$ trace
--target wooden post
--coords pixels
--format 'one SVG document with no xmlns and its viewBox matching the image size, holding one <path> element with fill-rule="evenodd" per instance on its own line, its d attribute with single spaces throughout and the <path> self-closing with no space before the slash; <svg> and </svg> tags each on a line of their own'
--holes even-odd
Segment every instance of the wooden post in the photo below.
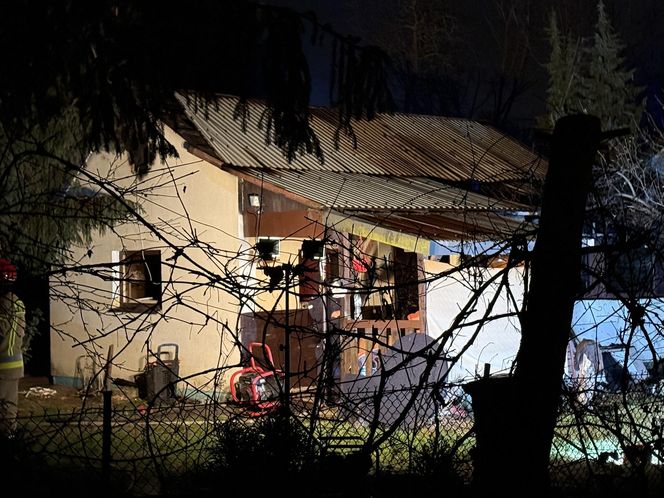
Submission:
<svg viewBox="0 0 664 498">
<path fill-rule="evenodd" d="M 414 332 L 427 333 L 427 316 L 426 297 L 428 284 L 427 283 L 427 277 L 424 268 L 424 257 L 421 253 L 417 255 L 418 277 L 418 296 L 419 318 L 421 322 L 421 327 L 419 330 L 415 330 Z"/>
<path fill-rule="evenodd" d="M 284 390 L 284 407 L 288 418 L 290 415 L 290 402 L 291 380 L 291 340 L 290 319 L 289 315 L 290 311 L 289 303 L 291 278 L 292 269 L 289 263 L 284 265 L 285 291 L 285 322 L 284 326 L 285 338 L 284 365 L 285 375 L 284 379 L 285 383 Z"/>
</svg>

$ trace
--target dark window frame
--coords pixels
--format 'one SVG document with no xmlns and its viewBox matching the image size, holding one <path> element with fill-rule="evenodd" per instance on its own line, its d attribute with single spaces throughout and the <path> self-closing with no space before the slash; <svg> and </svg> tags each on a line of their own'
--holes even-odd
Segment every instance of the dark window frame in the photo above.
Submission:
<svg viewBox="0 0 664 498">
<path fill-rule="evenodd" d="M 163 294 L 161 269 L 162 259 L 160 250 L 152 249 L 145 250 L 126 250 L 121 252 L 119 270 L 120 274 L 118 290 L 119 294 L 119 302 L 114 310 L 125 312 L 157 312 L 161 310 Z"/>
<path fill-rule="evenodd" d="M 326 250 L 324 241 L 316 239 L 304 239 L 299 252 L 299 269 L 300 267 L 299 280 L 298 297 L 301 303 L 305 303 L 314 300 L 319 297 L 323 291 L 323 280 L 321 272 L 321 265 L 326 264 L 328 252 Z"/>
</svg>

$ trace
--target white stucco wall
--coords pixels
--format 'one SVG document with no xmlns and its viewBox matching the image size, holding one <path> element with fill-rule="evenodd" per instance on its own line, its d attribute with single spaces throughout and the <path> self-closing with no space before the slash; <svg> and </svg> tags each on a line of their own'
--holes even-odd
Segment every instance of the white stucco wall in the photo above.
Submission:
<svg viewBox="0 0 664 498">
<path fill-rule="evenodd" d="M 474 304 L 464 311 L 466 305 L 481 286 L 494 277 L 502 270 L 490 268 L 478 268 L 472 271 L 464 270 L 457 271 L 447 264 L 425 259 L 425 270 L 427 277 L 432 281 L 428 284 L 426 301 L 427 311 L 427 332 L 431 337 L 445 341 L 444 349 L 448 357 L 457 359 L 451 367 L 447 378 L 451 382 L 465 382 L 483 375 L 484 365 L 489 363 L 491 374 L 508 373 L 518 351 L 521 337 L 519 320 L 516 316 L 512 316 L 523 303 L 523 272 L 518 268 L 510 271 L 508 280 L 513 299 L 508 294 L 505 286 L 499 287 L 500 279 L 488 285 Z M 453 324 L 463 312 L 468 313 L 449 334 Z M 493 301 L 492 311 L 487 311 Z M 486 316 L 487 320 L 480 324 L 481 320 Z"/>
<path fill-rule="evenodd" d="M 268 280 L 262 268 L 268 266 L 298 265 L 299 261 L 299 252 L 302 245 L 302 238 L 297 239 L 280 239 L 279 244 L 279 255 L 272 261 L 268 262 L 264 262 L 258 259 L 254 260 L 251 266 L 251 274 L 256 283 L 256 291 L 254 295 L 254 306 L 249 306 L 245 311 L 250 310 L 262 312 L 263 311 L 268 312 L 274 310 L 282 310 L 286 308 L 285 277 L 273 291 L 267 291 L 265 286 Z M 291 275 L 290 290 L 288 295 L 289 301 L 288 303 L 291 310 L 298 308 L 300 304 L 297 296 L 299 279 Z M 256 240 L 254 237 L 249 239 L 250 244 L 255 244 Z"/>
<path fill-rule="evenodd" d="M 131 380 L 144 366 L 149 347 L 155 351 L 160 344 L 175 343 L 179 348 L 179 372 L 193 387 L 208 391 L 213 391 L 213 371 L 200 375 L 196 373 L 238 363 L 239 355 L 233 346 L 239 300 L 223 289 L 242 273 L 236 255 L 241 248 L 237 179 L 214 166 L 191 155 L 182 147 L 183 139 L 166 129 L 168 140 L 176 146 L 180 157 L 168 159 L 165 164 L 155 163 L 145 180 L 132 175 L 125 158 L 100 153 L 89 158 L 87 171 L 100 178 L 114 179 L 122 197 L 141 204 L 143 217 L 157 228 L 160 236 L 150 231 L 143 222 L 135 221 L 118 226 L 115 230 L 95 234 L 90 244 L 73 248 L 69 264 L 82 270 L 55 275 L 51 280 L 51 372 L 56 383 L 72 383 L 80 376 L 77 366 L 94 361 L 101 365 L 110 345 L 114 347 L 113 376 Z M 113 261 L 113 251 L 154 249 L 161 250 L 163 293 L 161 313 L 129 313 L 115 311 L 117 285 L 112 278 L 117 275 L 111 267 L 102 267 Z M 179 248 L 183 254 L 175 260 L 169 260 Z"/>
</svg>

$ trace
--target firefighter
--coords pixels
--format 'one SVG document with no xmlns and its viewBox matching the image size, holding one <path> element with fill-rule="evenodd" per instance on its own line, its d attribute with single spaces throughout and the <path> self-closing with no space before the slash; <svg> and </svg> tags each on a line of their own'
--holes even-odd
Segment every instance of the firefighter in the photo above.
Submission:
<svg viewBox="0 0 664 498">
<path fill-rule="evenodd" d="M 0 258 L 0 437 L 9 437 L 16 431 L 16 420 L 18 412 L 18 393 L 19 381 L 24 374 L 24 365 L 22 352 L 25 329 L 25 311 L 24 304 L 13 291 L 17 273 L 16 266 L 8 259 Z"/>
</svg>

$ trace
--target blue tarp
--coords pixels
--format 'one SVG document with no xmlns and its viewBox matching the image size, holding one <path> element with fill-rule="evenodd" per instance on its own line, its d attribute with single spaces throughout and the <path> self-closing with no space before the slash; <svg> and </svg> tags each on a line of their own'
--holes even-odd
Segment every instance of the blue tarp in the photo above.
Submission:
<svg viewBox="0 0 664 498">
<path fill-rule="evenodd" d="M 594 299 L 582 300 L 575 303 L 572 326 L 576 340 L 589 339 L 597 342 L 602 350 L 611 354 L 614 359 L 623 364 L 628 345 L 629 353 L 628 367 L 630 372 L 637 375 L 646 375 L 646 367 L 653 359 L 653 353 L 659 358 L 664 352 L 663 320 L 664 316 L 664 299 L 643 299 L 640 303 L 645 311 L 642 321 L 637 322 L 633 328 L 628 310 L 618 299 Z"/>
<path fill-rule="evenodd" d="M 430 241 L 429 255 L 434 256 L 447 256 L 455 254 L 462 254 L 470 256 L 504 254 L 508 253 L 510 249 L 505 249 L 505 242 L 499 243 L 493 241 L 449 240 Z M 534 247 L 534 242 L 528 242 L 528 250 L 532 251 Z"/>
</svg>

